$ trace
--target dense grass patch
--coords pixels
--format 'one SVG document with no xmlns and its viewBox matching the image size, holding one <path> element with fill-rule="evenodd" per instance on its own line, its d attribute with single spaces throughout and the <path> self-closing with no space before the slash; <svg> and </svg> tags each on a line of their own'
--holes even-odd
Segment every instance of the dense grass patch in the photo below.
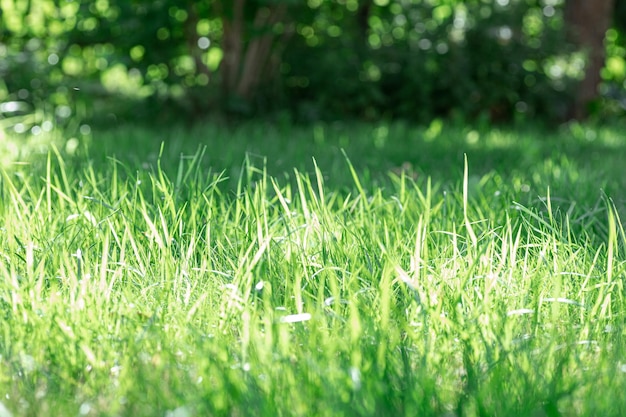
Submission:
<svg viewBox="0 0 626 417">
<path fill-rule="evenodd" d="M 401 126 L 324 126 L 275 130 L 259 124 L 232 130 L 206 127 L 204 131 L 163 133 L 132 129 L 97 134 L 74 156 L 56 150 L 4 170 L 0 181 L 0 400 L 14 415 L 323 416 L 359 415 L 502 416 L 619 415 L 626 407 L 624 320 L 625 234 L 620 220 L 624 140 L 617 130 L 573 126 L 553 134 L 531 129 L 518 133 L 432 126 L 422 130 Z"/>
</svg>

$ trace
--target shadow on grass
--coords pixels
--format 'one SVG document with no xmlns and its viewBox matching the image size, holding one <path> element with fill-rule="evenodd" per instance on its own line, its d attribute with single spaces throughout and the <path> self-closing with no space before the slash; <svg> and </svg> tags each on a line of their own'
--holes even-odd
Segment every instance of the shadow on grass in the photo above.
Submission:
<svg viewBox="0 0 626 417">
<path fill-rule="evenodd" d="M 187 130 L 175 128 L 163 131 L 142 127 L 125 127 L 102 132 L 95 132 L 87 144 L 88 156 L 78 156 L 100 166 L 108 164 L 107 159 L 111 157 L 134 169 L 155 169 L 159 159 L 160 147 L 164 144 L 160 160 L 161 168 L 169 175 L 174 175 L 182 163 L 201 148 L 206 148 L 203 164 L 214 172 L 223 172 L 234 181 L 246 156 L 256 168 L 266 167 L 269 174 L 278 177 L 293 173 L 293 169 L 313 173 L 313 157 L 326 177 L 326 186 L 333 188 L 352 187 L 352 181 L 342 150 L 346 153 L 365 184 L 376 186 L 385 185 L 390 173 L 405 171 L 407 175 L 419 180 L 431 177 L 433 181 L 449 185 L 462 179 L 464 155 L 468 156 L 470 175 L 476 177 L 495 172 L 501 180 L 525 183 L 531 187 L 545 187 L 534 191 L 543 193 L 548 185 L 554 190 L 581 191 L 588 187 L 605 190 L 606 194 L 621 192 L 626 184 L 622 166 L 626 156 L 626 139 L 621 126 L 588 127 L 575 124 L 563 126 L 558 131 L 547 131 L 535 126 L 479 130 L 464 126 L 441 126 L 437 129 L 414 127 L 405 124 L 375 125 L 341 123 L 308 127 L 276 126 L 260 122 L 228 128 L 210 125 Z"/>
<path fill-rule="evenodd" d="M 306 127 L 292 126 L 278 126 L 265 122 L 248 123 L 237 126 L 204 125 L 189 129 L 175 127 L 165 130 L 142 126 L 129 126 L 94 132 L 88 137 L 83 137 L 78 148 L 76 139 L 63 140 L 56 137 L 50 138 L 59 148 L 66 167 L 79 170 L 89 165 L 96 172 L 107 172 L 115 161 L 121 167 L 119 171 L 132 178 L 142 171 L 156 172 L 159 168 L 172 180 L 193 161 L 198 152 L 204 152 L 200 168 L 201 172 L 222 173 L 225 178 L 221 185 L 228 191 L 234 191 L 240 181 L 255 181 L 254 175 L 242 179 L 242 164 L 246 161 L 260 177 L 263 170 L 281 182 L 294 182 L 294 169 L 314 176 L 314 159 L 323 174 L 326 189 L 347 193 L 354 190 L 354 182 L 342 149 L 349 158 L 366 190 L 390 189 L 393 175 L 406 175 L 422 188 L 429 178 L 439 191 L 461 191 L 465 154 L 468 160 L 470 197 L 480 198 L 502 192 L 508 192 L 508 199 L 545 211 L 545 198 L 549 191 L 553 208 L 577 219 L 596 212 L 600 206 L 606 208 L 606 197 L 612 198 L 619 212 L 625 213 L 626 201 L 622 194 L 626 188 L 626 178 L 623 174 L 623 164 L 626 159 L 626 137 L 623 126 L 590 126 L 571 124 L 550 131 L 531 125 L 506 128 L 476 128 L 469 126 L 449 126 L 437 121 L 427 127 L 417 127 L 401 123 L 371 125 L 355 123 L 320 124 Z M 45 177 L 46 161 L 45 143 L 35 141 L 37 150 L 28 154 L 27 165 L 17 165 L 18 169 L 31 175 Z"/>
</svg>

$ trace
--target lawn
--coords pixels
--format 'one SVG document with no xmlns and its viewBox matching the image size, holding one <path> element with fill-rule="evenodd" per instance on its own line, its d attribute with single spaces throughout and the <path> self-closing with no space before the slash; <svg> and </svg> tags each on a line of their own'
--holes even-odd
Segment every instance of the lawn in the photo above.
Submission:
<svg viewBox="0 0 626 417">
<path fill-rule="evenodd" d="M 207 125 L 191 129 L 120 127 L 73 138 L 58 132 L 48 138 L 3 138 L 0 195 L 0 416 L 448 416 L 622 416 L 626 407 L 626 365 L 625 320 L 626 236 L 620 219 L 626 217 L 625 129 L 620 125 L 598 127 L 573 124 L 550 130 L 534 126 L 499 128 L 449 126 L 436 122 L 423 129 L 402 124 L 322 124 L 309 127 L 278 126 L 257 122 L 234 127 Z"/>
</svg>

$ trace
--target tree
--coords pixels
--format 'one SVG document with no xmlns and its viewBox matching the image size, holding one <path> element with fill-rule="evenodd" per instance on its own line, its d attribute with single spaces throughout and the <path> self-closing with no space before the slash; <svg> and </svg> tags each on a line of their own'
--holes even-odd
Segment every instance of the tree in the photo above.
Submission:
<svg viewBox="0 0 626 417">
<path fill-rule="evenodd" d="M 614 4 L 614 0 L 567 0 L 565 6 L 565 19 L 569 40 L 576 46 L 587 53 L 587 62 L 584 78 L 581 82 L 575 96 L 574 102 L 570 111 L 570 116 L 577 119 L 585 118 L 589 112 L 589 107 L 598 97 L 598 87 L 601 81 L 600 73 L 605 61 L 604 37 L 610 26 Z"/>
<path fill-rule="evenodd" d="M 291 35 L 292 31 L 286 21 L 289 1 L 248 1 L 244 0 L 224 1 L 218 0 L 213 3 L 215 14 L 221 18 L 223 27 L 222 47 L 224 55 L 220 67 L 222 96 L 228 102 L 237 101 L 247 104 L 253 99 L 257 89 L 264 80 L 271 79 L 278 68 L 280 50 L 276 47 L 277 42 L 282 36 L 283 40 Z"/>
<path fill-rule="evenodd" d="M 351 118 L 402 118 L 422 122 L 452 114 L 472 118 L 488 114 L 499 120 L 540 116 L 546 120 L 561 120 L 567 115 L 583 118 L 595 99 L 605 56 L 603 40 L 610 24 L 616 25 L 606 51 L 617 89 L 622 83 L 626 0 L 572 0 L 558 1 L 518 0 L 455 0 L 427 1 L 389 0 L 111 0 L 92 2 L 65 0 L 4 1 L 0 21 L 0 71 L 0 103 L 21 100 L 33 108 L 40 103 L 69 107 L 76 100 L 93 114 L 139 117 L 137 108 L 149 119 L 178 119 L 180 113 L 190 120 L 221 112 L 249 115 L 274 113 L 304 120 Z M 572 45 L 588 54 L 586 74 L 573 101 L 569 89 L 576 82 L 578 57 L 572 54 Z M 571 44 L 565 42 L 566 31 Z"/>
</svg>

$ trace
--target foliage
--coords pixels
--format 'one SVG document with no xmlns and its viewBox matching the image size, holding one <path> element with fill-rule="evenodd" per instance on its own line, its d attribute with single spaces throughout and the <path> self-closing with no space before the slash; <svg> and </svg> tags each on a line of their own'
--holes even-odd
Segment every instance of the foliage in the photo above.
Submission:
<svg viewBox="0 0 626 417">
<path fill-rule="evenodd" d="M 16 2 L 4 1 L 2 5 L 0 25 L 0 109 L 0 129 L 12 128 L 15 132 L 24 132 L 34 127 L 34 132 L 51 131 L 54 125 L 66 125 L 75 109 L 72 90 L 59 63 L 62 57 L 59 50 L 63 43 L 63 36 L 71 25 L 71 17 L 72 11 L 65 8 L 56 9 L 50 2 L 37 1 L 29 2 Z"/>
<path fill-rule="evenodd" d="M 0 52 L 2 56 L 0 95 L 1 102 L 16 102 L 27 113 L 34 108 L 41 108 L 64 124 L 69 113 L 89 114 L 106 123 L 128 117 L 161 120 L 194 119 L 223 111 L 239 115 L 276 114 L 303 121 L 349 117 L 369 119 L 398 118 L 427 122 L 440 115 L 467 118 L 485 117 L 494 121 L 539 117 L 549 120 L 562 119 L 572 83 L 582 76 L 583 57 L 565 43 L 561 1 L 519 0 L 459 1 L 335 0 L 285 1 L 240 0 L 233 2 L 218 0 L 191 1 L 103 0 L 92 2 L 37 0 L 22 2 L 7 0 L 0 21 Z M 608 45 L 609 60 L 604 76 L 610 86 L 609 95 L 623 92 L 623 36 L 619 24 L 612 32 Z M 26 127 L 41 123 L 41 114 Z M 616 16 L 620 15 L 623 2 L 618 2 Z"/>
<path fill-rule="evenodd" d="M 370 34 L 364 45 L 346 44 L 341 37 L 336 43 L 314 49 L 309 61 L 300 60 L 305 68 L 316 61 L 323 70 L 312 74 L 311 91 L 333 92 L 339 88 L 339 97 L 349 96 L 350 100 L 336 100 L 335 105 L 342 103 L 358 107 L 344 112 L 378 115 L 398 116 L 413 120 L 427 120 L 455 112 L 469 116 L 475 116 L 482 112 L 490 112 L 493 119 L 510 119 L 515 111 L 532 114 L 547 109 L 556 117 L 558 110 L 549 107 L 558 105 L 558 90 L 564 90 L 567 85 L 567 76 L 552 81 L 546 74 L 546 68 L 557 52 L 565 54 L 562 48 L 563 43 L 558 37 L 560 21 L 558 16 L 544 16 L 540 8 L 518 3 L 503 7 L 475 2 L 453 2 L 449 4 L 431 5 L 425 2 L 406 9 L 393 2 L 384 7 L 374 8 L 369 19 Z M 336 78 L 328 76 L 340 56 L 350 64 L 340 82 L 335 83 Z M 364 49 L 360 58 L 355 52 Z M 295 54 L 304 48 L 293 48 Z M 343 94 L 341 89 L 353 90 Z"/>
</svg>

